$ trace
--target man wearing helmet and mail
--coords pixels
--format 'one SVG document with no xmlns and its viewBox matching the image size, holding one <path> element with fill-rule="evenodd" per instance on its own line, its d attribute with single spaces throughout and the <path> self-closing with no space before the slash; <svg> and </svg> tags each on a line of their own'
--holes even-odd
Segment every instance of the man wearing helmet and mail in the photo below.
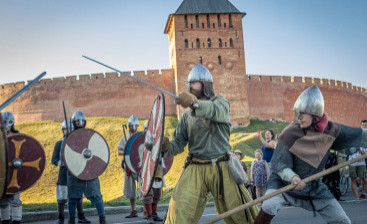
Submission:
<svg viewBox="0 0 367 224">
<path fill-rule="evenodd" d="M 306 178 L 323 170 L 329 155 L 331 148 L 339 151 L 354 146 L 367 147 L 367 131 L 360 128 L 351 128 L 335 122 L 329 121 L 324 111 L 324 102 L 322 94 L 318 87 L 314 85 L 308 88 L 302 92 L 294 104 L 295 118 L 295 122 L 286 127 L 281 134 L 272 159 L 271 173 L 266 194 L 270 194 L 278 189 L 290 184 L 295 185 L 295 189 L 279 195 L 264 201 L 260 212 L 255 220 L 255 224 L 264 224 L 271 223 L 272 219 L 284 205 L 287 201 L 291 206 L 301 207 L 308 210 L 316 212 L 328 223 L 352 223 L 338 202 L 330 192 L 325 184 L 323 184 L 320 178 L 306 184 L 302 179 Z"/>
<path fill-rule="evenodd" d="M 130 204 L 132 209 L 130 214 L 124 218 L 130 218 L 137 217 L 136 202 L 137 194 L 136 190 L 136 186 L 137 176 L 132 173 L 131 171 L 122 160 L 121 164 L 125 172 L 124 177 L 124 183 L 123 192 L 124 196 L 130 200 Z M 137 133 L 138 132 L 137 130 L 139 126 L 139 121 L 137 117 L 133 115 L 131 115 L 128 120 L 128 123 L 129 133 L 128 133 L 122 137 L 118 146 L 118 152 L 120 156 L 124 156 L 124 152 L 125 146 L 130 137 Z"/>
<path fill-rule="evenodd" d="M 215 96 L 213 86 L 213 79 L 211 73 L 200 63 L 193 67 L 188 77 L 188 88 L 190 93 L 184 92 L 179 94 L 176 103 L 185 108 L 191 107 L 184 112 L 178 123 L 171 142 L 164 138 L 162 149 L 163 157 L 171 157 L 183 152 L 186 145 L 188 144 L 189 153 L 187 166 L 183 172 L 174 190 L 171 198 L 165 223 L 175 223 L 186 224 L 197 223 L 201 217 L 206 204 L 206 197 L 209 191 L 213 195 L 215 203 L 216 209 L 220 214 L 252 200 L 250 194 L 245 188 L 243 184 L 237 184 L 229 172 L 227 163 L 228 159 L 228 153 L 231 149 L 229 142 L 230 129 L 231 125 L 230 120 L 230 107 L 228 101 L 223 97 L 219 95 Z M 226 223 L 253 223 L 254 219 L 258 212 L 256 205 L 224 219 Z"/>
<path fill-rule="evenodd" d="M 95 205 L 99 218 L 99 224 L 106 224 L 104 204 L 100 189 L 100 182 L 98 177 L 90 180 L 85 180 L 79 179 L 68 172 L 67 180 L 68 192 L 68 198 L 69 224 L 74 224 L 75 222 L 76 210 L 77 204 L 81 202 L 84 194 L 87 198 L 87 199 L 91 201 L 91 204 Z M 72 116 L 71 121 L 75 130 L 85 128 L 87 120 L 85 115 L 82 111 L 78 110 Z"/>
<path fill-rule="evenodd" d="M 63 138 L 57 142 L 54 147 L 53 155 L 52 156 L 51 163 L 59 167 L 59 172 L 57 181 L 56 186 L 56 196 L 58 204 L 58 219 L 57 224 L 64 224 L 64 212 L 65 204 L 68 200 L 67 181 L 67 170 L 62 153 L 62 147 L 63 143 L 66 138 L 68 133 L 70 133 L 73 129 L 73 125 L 69 120 L 64 120 L 61 126 L 61 129 L 63 133 Z M 78 223 L 92 223 L 86 219 L 84 214 L 82 201 L 81 200 L 77 203 L 78 219 Z"/>
<path fill-rule="evenodd" d="M 11 223 L 16 224 L 21 223 L 22 215 L 22 202 L 20 199 L 20 194 L 6 194 L 5 197 L 0 200 L 1 220 L 2 223 Z M 10 112 L 6 111 L 1 113 L 1 114 L 3 121 L 3 125 L 6 129 L 6 135 L 8 136 L 19 133 L 19 131 L 15 129 L 14 125 L 15 123 L 14 115 Z"/>
</svg>

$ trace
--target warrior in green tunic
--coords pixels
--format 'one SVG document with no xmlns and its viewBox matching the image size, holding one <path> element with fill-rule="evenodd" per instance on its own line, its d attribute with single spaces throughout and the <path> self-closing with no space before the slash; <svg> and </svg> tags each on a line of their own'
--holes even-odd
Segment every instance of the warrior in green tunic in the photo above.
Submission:
<svg viewBox="0 0 367 224">
<path fill-rule="evenodd" d="M 213 80 L 209 71 L 201 64 L 197 64 L 191 71 L 188 78 L 188 86 L 190 93 L 180 93 L 175 102 L 184 107 L 190 107 L 190 109 L 185 111 L 180 120 L 176 128 L 172 141 L 170 143 L 165 137 L 162 148 L 162 153 L 164 157 L 171 157 L 183 152 L 186 145 L 188 144 L 189 155 L 186 164 L 188 164 L 184 170 L 173 192 L 168 211 L 165 223 L 174 223 L 187 224 L 197 223 L 201 217 L 207 201 L 207 195 L 210 191 L 214 198 L 216 209 L 219 213 L 223 213 L 240 205 L 252 200 L 249 192 L 245 189 L 243 184 L 237 185 L 229 171 L 227 163 L 228 157 L 227 153 L 231 148 L 229 143 L 230 129 L 230 111 L 228 101 L 223 97 L 219 95 L 215 97 L 213 87 Z M 254 206 L 242 212 L 237 213 L 225 219 L 225 223 L 252 223 L 258 212 L 258 208 Z"/>
</svg>

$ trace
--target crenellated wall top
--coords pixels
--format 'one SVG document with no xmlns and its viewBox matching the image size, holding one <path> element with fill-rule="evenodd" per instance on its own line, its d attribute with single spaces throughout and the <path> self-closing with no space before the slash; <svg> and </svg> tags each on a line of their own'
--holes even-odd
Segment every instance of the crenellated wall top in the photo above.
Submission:
<svg viewBox="0 0 367 224">
<path fill-rule="evenodd" d="M 254 75 L 251 74 L 247 75 L 247 80 L 253 82 L 264 82 L 283 83 L 287 83 L 311 85 L 313 84 L 321 86 L 337 88 L 344 89 L 342 90 L 354 91 L 360 93 L 367 93 L 367 89 L 362 87 L 352 85 L 351 83 L 338 80 L 311 77 L 297 76 L 290 76 L 268 75 Z"/>
</svg>

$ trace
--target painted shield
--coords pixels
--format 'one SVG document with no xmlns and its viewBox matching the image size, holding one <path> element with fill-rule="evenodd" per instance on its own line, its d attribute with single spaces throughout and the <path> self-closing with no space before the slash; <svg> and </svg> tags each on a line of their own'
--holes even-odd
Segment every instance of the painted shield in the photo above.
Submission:
<svg viewBox="0 0 367 224">
<path fill-rule="evenodd" d="M 135 175 L 139 174 L 141 169 L 142 163 L 140 163 L 141 159 L 142 159 L 145 147 L 144 143 L 145 137 L 145 133 L 141 132 L 139 132 L 134 135 L 130 137 L 125 147 L 125 160 L 126 164 L 129 168 Z M 168 172 L 172 165 L 173 161 L 173 157 L 166 157 L 159 161 L 159 165 L 161 165 L 163 169 L 163 175 L 164 175 Z"/>
<path fill-rule="evenodd" d="M 165 102 L 164 95 L 161 93 L 157 95 L 157 96 L 154 102 L 149 119 L 147 131 L 145 137 L 145 149 L 143 153 L 143 160 L 141 169 L 142 187 L 143 196 L 147 196 L 153 184 L 156 170 L 159 163 L 161 148 L 162 143 L 164 135 L 165 108 Z M 150 145 L 150 147 L 146 146 Z"/>
<path fill-rule="evenodd" d="M 104 172 L 108 165 L 109 161 L 109 156 L 110 154 L 108 145 L 104 138 L 97 132 L 93 130 L 84 128 L 73 131 L 66 139 L 62 149 L 65 163 L 69 172 L 74 176 L 82 180 L 90 180 L 95 178 L 99 176 Z"/>
<path fill-rule="evenodd" d="M 7 189 L 7 194 L 17 194 L 21 192 L 26 190 L 32 186 L 38 181 L 42 174 L 45 167 L 46 159 L 45 153 L 41 144 L 37 140 L 30 136 L 23 134 L 18 133 L 7 137 L 8 147 L 8 166 Z"/>
<path fill-rule="evenodd" d="M 141 165 L 140 162 L 145 147 L 144 146 L 145 134 L 142 132 L 138 132 L 129 138 L 125 146 L 124 153 L 124 160 L 127 166 L 132 172 L 133 173 L 137 175 L 139 173 Z"/>
<path fill-rule="evenodd" d="M 3 124 L 1 114 L 0 112 L 0 200 L 5 195 L 7 183 L 7 147 L 8 149 L 7 144 L 5 133 L 5 129 L 3 128 Z"/>
</svg>

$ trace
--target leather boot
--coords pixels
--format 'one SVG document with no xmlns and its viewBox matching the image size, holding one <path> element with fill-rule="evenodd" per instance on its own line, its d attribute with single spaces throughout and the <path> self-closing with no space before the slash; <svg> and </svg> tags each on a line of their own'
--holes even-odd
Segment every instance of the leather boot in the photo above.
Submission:
<svg viewBox="0 0 367 224">
<path fill-rule="evenodd" d="M 68 224 L 75 224 L 75 217 L 73 218 L 69 218 Z"/>
<path fill-rule="evenodd" d="M 77 203 L 78 219 L 78 223 L 90 223 L 92 222 L 86 219 L 84 214 L 82 200 Z"/>
<path fill-rule="evenodd" d="M 99 217 L 99 223 L 102 224 L 106 224 L 106 220 L 105 217 Z"/>
<path fill-rule="evenodd" d="M 16 220 L 18 221 L 14 220 L 13 219 L 12 224 L 20 224 L 22 222 L 18 220 Z"/>
<path fill-rule="evenodd" d="M 274 218 L 274 215 L 270 215 L 266 213 L 261 209 L 259 213 L 256 217 L 254 221 L 254 224 L 270 224 L 272 219 Z"/>
<path fill-rule="evenodd" d="M 55 223 L 60 224 L 64 224 L 64 207 L 65 203 L 58 203 L 58 221 Z"/>
<path fill-rule="evenodd" d="M 157 211 L 157 204 L 152 204 L 152 216 L 154 221 L 160 221 L 160 222 L 164 220 L 158 216 Z"/>
<path fill-rule="evenodd" d="M 1 223 L 4 224 L 10 224 L 10 220 L 2 220 Z"/>
</svg>

